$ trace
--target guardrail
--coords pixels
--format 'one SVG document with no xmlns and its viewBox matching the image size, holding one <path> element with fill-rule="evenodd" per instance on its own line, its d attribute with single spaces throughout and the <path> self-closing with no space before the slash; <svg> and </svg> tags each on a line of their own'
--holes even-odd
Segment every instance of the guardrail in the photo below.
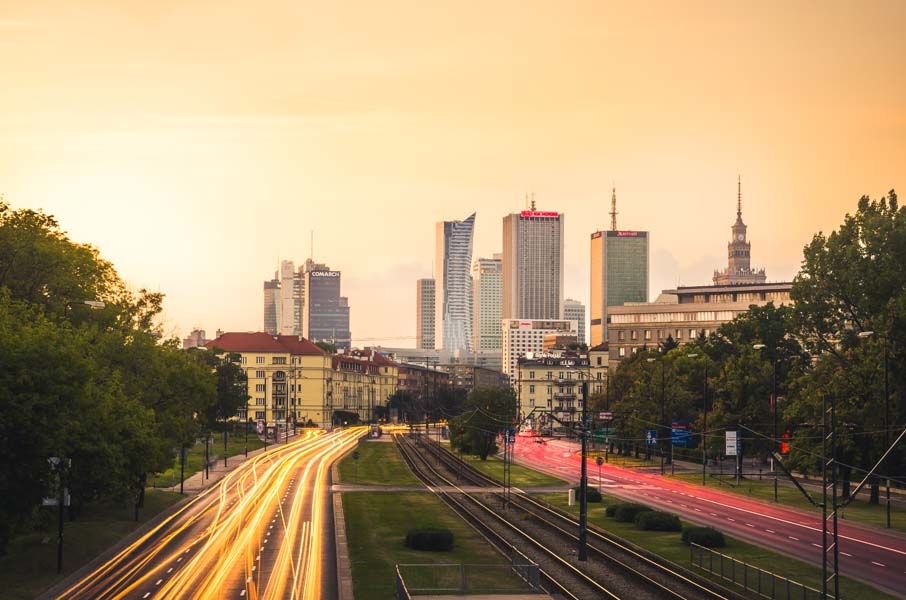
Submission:
<svg viewBox="0 0 906 600">
<path fill-rule="evenodd" d="M 819 600 L 824 598 L 821 591 L 802 584 L 702 546 L 692 543 L 690 547 L 690 561 L 692 565 L 707 572 L 713 576 L 717 576 L 761 597 L 776 600 Z M 834 598 L 832 594 L 825 598 Z"/>
</svg>

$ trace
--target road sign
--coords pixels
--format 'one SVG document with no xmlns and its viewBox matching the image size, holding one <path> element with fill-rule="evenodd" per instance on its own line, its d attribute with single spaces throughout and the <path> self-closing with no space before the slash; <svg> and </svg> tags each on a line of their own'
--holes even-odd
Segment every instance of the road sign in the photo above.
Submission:
<svg viewBox="0 0 906 600">
<path fill-rule="evenodd" d="M 692 437 L 691 424 L 687 421 L 673 421 L 671 429 L 671 442 L 673 446 L 683 447 L 687 447 L 690 445 Z"/>
<path fill-rule="evenodd" d="M 602 465 L 604 461 L 603 457 L 599 456 L 595 459 L 596 464 L 600 467 Z"/>
<path fill-rule="evenodd" d="M 741 439 L 738 434 L 738 431 L 726 431 L 726 439 L 725 454 L 728 456 L 736 456 L 740 453 Z"/>
<path fill-rule="evenodd" d="M 657 444 L 657 429 L 650 429 L 646 431 L 646 445 L 652 446 Z"/>
<path fill-rule="evenodd" d="M 599 420 L 612 420 L 613 416 L 612 412 L 600 412 L 599 415 Z"/>
</svg>

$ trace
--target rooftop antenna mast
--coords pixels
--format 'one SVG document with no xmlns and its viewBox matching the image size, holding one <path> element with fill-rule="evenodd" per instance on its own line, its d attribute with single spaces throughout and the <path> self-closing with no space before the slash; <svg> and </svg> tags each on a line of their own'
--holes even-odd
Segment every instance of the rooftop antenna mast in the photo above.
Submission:
<svg viewBox="0 0 906 600">
<path fill-rule="evenodd" d="M 536 205 L 534 197 L 534 192 L 532 192 L 531 195 L 531 211 L 534 212 L 535 212 L 536 208 Z"/>
<path fill-rule="evenodd" d="M 617 228 L 617 223 L 616 219 L 617 213 L 616 209 L 616 205 L 615 184 L 612 190 L 611 207 L 611 213 L 610 211 L 611 219 L 611 230 L 616 232 Z"/>
<path fill-rule="evenodd" d="M 737 216 L 741 218 L 741 178 L 738 174 L 738 199 Z"/>
</svg>

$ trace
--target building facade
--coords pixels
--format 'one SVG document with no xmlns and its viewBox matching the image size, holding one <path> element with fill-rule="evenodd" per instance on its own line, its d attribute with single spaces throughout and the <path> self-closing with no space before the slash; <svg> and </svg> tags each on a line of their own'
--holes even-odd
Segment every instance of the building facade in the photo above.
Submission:
<svg viewBox="0 0 906 600">
<path fill-rule="evenodd" d="M 584 304 L 576 300 L 570 299 L 564 299 L 564 320 L 577 321 L 577 343 L 581 345 L 586 344 L 586 310 Z"/>
<path fill-rule="evenodd" d="M 416 291 L 416 349 L 431 350 L 435 349 L 435 308 L 436 296 L 434 279 L 425 278 L 417 280 Z"/>
<path fill-rule="evenodd" d="M 503 303 L 502 286 L 502 254 L 495 254 L 492 259 L 480 258 L 475 261 L 472 272 L 473 288 L 473 346 L 474 351 L 491 350 L 498 350 L 502 349 L 501 331 L 502 307 Z"/>
<path fill-rule="evenodd" d="M 529 429 L 540 434 L 551 435 L 561 428 L 575 427 L 581 423 L 581 414 L 585 398 L 583 394 L 583 384 L 589 381 L 589 366 L 587 358 L 573 352 L 559 352 L 557 353 L 530 353 L 518 359 L 515 386 L 524 428 Z"/>
<path fill-rule="evenodd" d="M 327 269 L 305 271 L 304 297 L 302 322 L 303 336 L 313 341 L 326 341 L 338 349 L 347 349 L 351 348 L 350 311 L 347 298 L 341 295 L 341 272 Z"/>
<path fill-rule="evenodd" d="M 564 229 L 565 215 L 557 212 L 535 210 L 533 202 L 532 209 L 508 215 L 503 220 L 503 245 L 502 260 L 503 282 L 503 300 L 502 319 L 563 319 L 564 247 Z"/>
<path fill-rule="evenodd" d="M 575 338 L 577 324 L 573 321 L 566 321 L 561 319 L 541 320 L 519 319 L 503 319 L 502 324 L 502 336 L 503 346 L 502 351 L 503 371 L 510 378 L 511 384 L 515 386 L 518 374 L 517 369 L 519 358 L 535 353 L 540 354 L 544 351 L 545 336 L 550 334 L 571 336 Z"/>
<path fill-rule="evenodd" d="M 440 337 L 440 348 L 452 350 L 470 350 L 472 343 L 472 330 L 473 308 L 471 264 L 475 213 L 461 221 L 448 221 L 438 222 L 436 227 L 435 298 L 435 334 Z"/>
<path fill-rule="evenodd" d="M 791 303 L 790 294 L 792 282 L 715 286 L 679 287 L 674 290 L 665 290 L 656 302 L 632 304 L 612 308 L 608 343 L 611 360 L 620 360 L 643 348 L 652 349 L 671 338 L 680 344 L 688 343 L 703 335 L 707 337 L 721 325 L 748 311 L 751 306 L 762 306 L 770 302 L 777 306 Z"/>
<path fill-rule="evenodd" d="M 597 231 L 591 234 L 590 281 L 590 346 L 596 346 L 607 340 L 608 317 L 610 308 L 623 305 L 628 302 L 648 302 L 649 261 L 649 246 L 648 231 L 611 231 Z"/>
</svg>

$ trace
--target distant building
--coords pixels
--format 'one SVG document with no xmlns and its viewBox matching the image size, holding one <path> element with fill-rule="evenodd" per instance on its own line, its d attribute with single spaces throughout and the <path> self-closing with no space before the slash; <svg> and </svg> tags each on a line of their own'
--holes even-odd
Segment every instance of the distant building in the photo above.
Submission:
<svg viewBox="0 0 906 600">
<path fill-rule="evenodd" d="M 563 427 L 572 427 L 581 423 L 581 414 L 585 398 L 583 394 L 583 384 L 589 380 L 589 368 L 588 359 L 574 352 L 561 352 L 550 353 L 530 353 L 518 359 L 515 380 L 515 387 L 525 428 L 549 435 Z"/>
<path fill-rule="evenodd" d="M 266 333 L 273 335 L 277 334 L 280 320 L 279 316 L 281 311 L 280 294 L 280 280 L 276 278 L 269 281 L 265 281 L 263 285 L 264 298 L 263 319 L 263 328 Z"/>
<path fill-rule="evenodd" d="M 542 353 L 544 349 L 544 341 L 547 334 L 568 335 L 575 338 L 577 325 L 575 321 L 567 321 L 560 319 L 542 320 L 520 319 L 504 319 L 502 323 L 503 349 L 502 347 L 504 373 L 510 377 L 511 383 L 516 384 L 518 359 L 531 353 Z"/>
<path fill-rule="evenodd" d="M 304 337 L 312 341 L 325 341 L 340 349 L 349 349 L 351 345 L 350 318 L 350 308 L 346 297 L 341 296 L 341 272 L 329 270 L 325 265 L 318 265 L 318 269 L 306 270 L 304 277 L 304 297 L 302 323 Z"/>
<path fill-rule="evenodd" d="M 751 243 L 747 241 L 747 228 L 741 217 L 741 179 L 738 179 L 737 218 L 731 229 L 731 240 L 728 244 L 728 267 L 723 270 L 715 270 L 713 280 L 714 285 L 763 284 L 766 280 L 766 275 L 764 269 L 752 269 L 750 265 L 751 251 Z"/>
<path fill-rule="evenodd" d="M 503 219 L 503 246 L 502 259 L 503 281 L 503 302 L 502 319 L 563 319 L 564 277 L 564 229 L 565 215 L 557 212 L 535 210 L 534 200 L 529 210 L 511 214 Z"/>
<path fill-rule="evenodd" d="M 183 349 L 193 348 L 195 347 L 204 346 L 207 341 L 205 331 L 197 328 L 192 330 L 188 336 L 183 339 Z"/>
<path fill-rule="evenodd" d="M 581 345 L 586 343 L 585 331 L 586 315 L 586 310 L 584 305 L 579 301 L 571 299 L 564 299 L 564 320 L 572 320 L 577 322 L 577 342 Z"/>
<path fill-rule="evenodd" d="M 416 294 L 416 349 L 434 350 L 436 345 L 435 336 L 435 304 L 436 300 L 435 287 L 435 280 L 429 278 L 417 279 Z"/>
<path fill-rule="evenodd" d="M 499 351 L 502 347 L 501 332 L 502 307 L 503 303 L 502 286 L 502 254 L 495 254 L 493 258 L 480 258 L 475 261 L 472 270 L 473 292 L 473 347 L 474 351 L 493 350 Z"/>
<path fill-rule="evenodd" d="M 435 303 L 435 335 L 440 337 L 440 348 L 452 350 L 470 350 L 472 343 L 472 318 L 473 320 L 471 263 L 475 212 L 463 221 L 448 221 L 438 222 L 436 226 Z"/>
<path fill-rule="evenodd" d="M 596 346 L 608 340 L 608 318 L 610 307 L 616 307 L 631 302 L 648 302 L 649 258 L 649 246 L 648 231 L 616 230 L 616 198 L 614 189 L 612 197 L 611 230 L 591 233 L 590 284 L 590 346 Z"/>
</svg>

